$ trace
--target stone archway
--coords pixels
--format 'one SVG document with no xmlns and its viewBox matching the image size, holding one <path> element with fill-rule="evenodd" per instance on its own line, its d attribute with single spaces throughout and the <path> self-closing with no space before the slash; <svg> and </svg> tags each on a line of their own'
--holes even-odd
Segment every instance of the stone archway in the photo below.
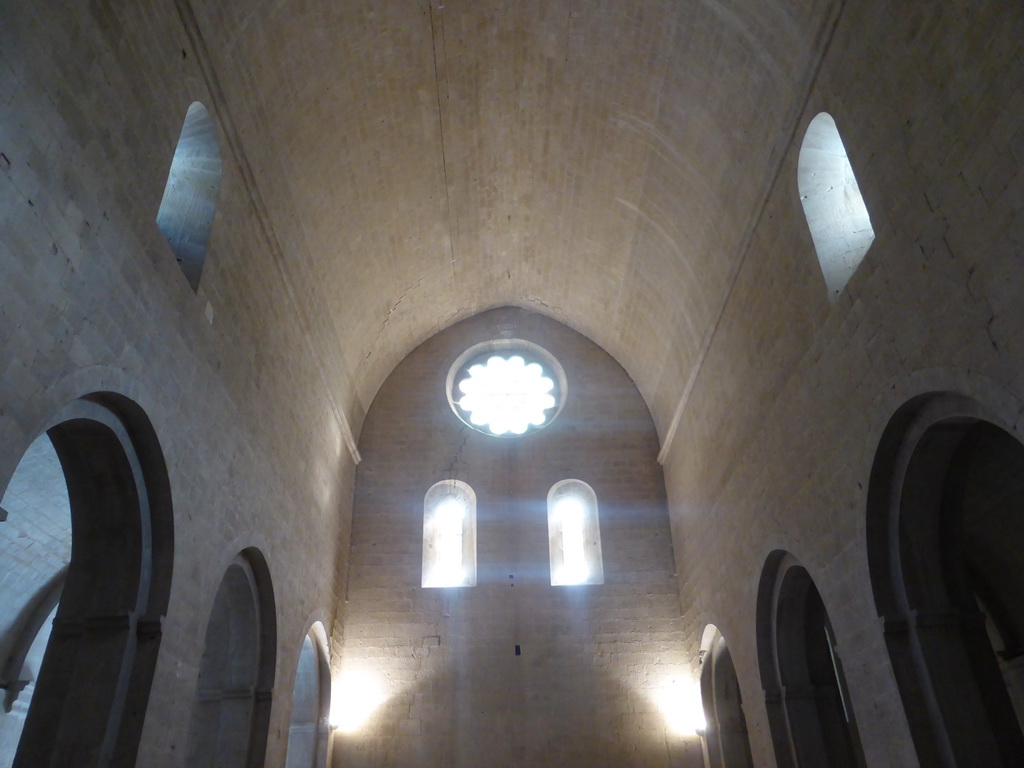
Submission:
<svg viewBox="0 0 1024 768">
<path fill-rule="evenodd" d="M 192 768 L 258 768 L 263 765 L 267 741 L 276 652 L 276 611 L 266 562 L 258 550 L 250 548 L 239 554 L 226 569 L 215 597 L 208 622 L 193 711 L 187 764 Z"/>
<path fill-rule="evenodd" d="M 752 768 L 753 763 L 737 675 L 728 646 L 717 628 L 710 624 L 705 630 L 701 650 L 701 694 L 707 726 L 704 734 L 710 768 Z"/>
<path fill-rule="evenodd" d="M 326 634 L 321 623 L 316 621 L 305 637 L 299 655 L 293 692 L 292 711 L 290 721 L 286 768 L 322 768 L 327 764 L 330 729 L 328 720 L 330 707 L 331 687 L 330 673 L 326 647 Z"/>
<path fill-rule="evenodd" d="M 966 766 L 1015 766 L 1024 763 L 1024 738 L 1021 727 L 1024 711 L 1024 564 L 1024 515 L 1019 507 L 1024 489 L 1024 445 L 977 402 L 957 395 L 935 393 L 914 398 L 895 413 L 881 439 L 874 462 L 868 500 L 868 551 L 876 606 L 884 622 L 886 642 L 919 759 L 924 764 L 962 768 Z"/>
<path fill-rule="evenodd" d="M 167 608 L 173 558 L 173 520 L 166 468 L 153 428 L 140 406 L 115 393 L 95 393 L 74 401 L 56 414 L 35 446 L 50 442 L 63 478 L 70 521 L 70 559 L 65 572 L 47 559 L 50 576 L 25 605 L 19 630 L 22 642 L 11 643 L 15 664 L 5 671 L 5 677 L 38 656 L 39 646 L 46 645 L 33 682 L 34 690 L 13 761 L 15 768 L 34 768 L 41 765 L 129 766 L 135 763 L 161 636 L 160 625 Z M 48 616 L 53 615 L 51 632 L 45 640 Z M 21 511 L 31 517 L 31 499 Z"/>
<path fill-rule="evenodd" d="M 769 556 L 762 574 L 757 611 L 759 663 L 777 762 L 780 768 L 813 768 L 826 765 L 836 768 L 863 768 L 864 760 L 856 723 L 831 622 L 821 596 L 808 571 L 786 552 L 776 551 Z"/>
</svg>

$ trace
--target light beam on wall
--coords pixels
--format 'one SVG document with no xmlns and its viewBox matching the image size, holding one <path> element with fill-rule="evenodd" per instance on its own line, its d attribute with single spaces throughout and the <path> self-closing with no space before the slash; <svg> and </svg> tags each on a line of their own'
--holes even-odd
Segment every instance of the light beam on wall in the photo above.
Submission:
<svg viewBox="0 0 1024 768">
<path fill-rule="evenodd" d="M 666 685 L 657 697 L 657 703 L 664 717 L 669 731 L 680 736 L 694 736 L 703 732 L 706 728 L 706 724 L 699 685 L 691 680 L 684 678 L 676 678 Z"/>
<path fill-rule="evenodd" d="M 365 670 L 352 670 L 343 673 L 339 679 L 332 684 L 332 697 L 329 721 L 331 726 L 342 733 L 354 733 L 360 730 L 374 712 L 386 699 L 383 689 L 377 677 Z"/>
</svg>

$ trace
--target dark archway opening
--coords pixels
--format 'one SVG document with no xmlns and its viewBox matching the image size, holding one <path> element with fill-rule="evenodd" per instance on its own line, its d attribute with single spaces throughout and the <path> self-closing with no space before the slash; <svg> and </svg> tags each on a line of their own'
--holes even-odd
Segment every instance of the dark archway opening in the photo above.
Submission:
<svg viewBox="0 0 1024 768">
<path fill-rule="evenodd" d="M 258 768 L 264 765 L 274 673 L 276 646 L 275 609 L 266 562 L 257 550 L 249 549 L 240 554 L 227 568 L 217 592 L 208 622 L 193 711 L 188 758 L 189 768 Z"/>
<path fill-rule="evenodd" d="M 738 679 L 727 644 L 718 630 L 710 625 L 705 631 L 705 639 L 702 646 L 700 686 L 706 724 L 704 735 L 707 753 L 709 768 L 752 768 L 753 764 Z"/>
<path fill-rule="evenodd" d="M 918 398 L 897 412 L 883 436 L 873 468 L 869 498 L 869 552 L 876 605 L 884 621 L 887 646 L 921 764 L 965 768 L 1024 765 L 1024 738 L 1021 726 L 1024 709 L 1024 489 L 1024 446 L 1008 432 L 993 423 L 978 405 L 962 397 L 936 394 Z"/>
<path fill-rule="evenodd" d="M 769 559 L 762 577 L 758 601 L 759 661 L 777 762 L 780 768 L 814 768 L 827 765 L 833 768 L 864 768 L 864 758 L 833 629 L 822 599 L 808 572 L 786 553 L 776 552 Z"/>
<path fill-rule="evenodd" d="M 42 480 L 45 474 L 14 472 L 13 485 L 28 477 L 28 489 L 20 504 L 21 522 L 11 517 L 2 524 L 37 531 L 42 516 L 57 527 L 46 556 L 24 563 L 25 571 L 6 583 L 15 590 L 28 585 L 11 628 L 5 665 L 5 706 L 12 709 L 29 685 L 33 688 L 13 758 L 15 768 L 46 766 L 131 766 L 135 763 L 161 636 L 160 625 L 167 608 L 173 556 L 173 521 L 166 469 L 153 428 L 139 407 L 120 395 L 99 392 L 73 402 L 56 415 L 45 432 L 26 453 L 51 449 L 64 484 Z M 70 521 L 70 557 L 64 570 L 59 520 L 46 509 L 65 491 Z M 3 543 L 6 568 L 14 552 L 10 540 Z M 28 566 L 42 568 L 34 579 Z"/>
</svg>

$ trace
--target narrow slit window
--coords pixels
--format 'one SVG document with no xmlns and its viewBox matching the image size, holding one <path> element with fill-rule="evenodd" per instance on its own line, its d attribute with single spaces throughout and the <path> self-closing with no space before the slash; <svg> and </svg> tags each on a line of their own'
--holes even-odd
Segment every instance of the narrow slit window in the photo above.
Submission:
<svg viewBox="0 0 1024 768">
<path fill-rule="evenodd" d="M 604 580 L 597 501 L 596 494 L 589 485 L 579 480 L 570 479 L 561 481 L 553 486 L 548 495 L 548 515 L 551 585 L 603 584 Z"/>
<path fill-rule="evenodd" d="M 187 112 L 172 161 L 156 221 L 158 227 L 166 239 L 183 273 L 194 291 L 198 288 L 204 264 L 221 185 L 222 165 L 220 149 L 216 126 L 207 109 L 200 102 L 193 102 Z"/>
<path fill-rule="evenodd" d="M 446 480 L 435 484 L 427 492 L 424 502 L 423 560 L 421 585 L 426 588 L 472 586 L 476 585 L 476 499 L 472 488 L 465 483 L 455 480 Z"/>
<path fill-rule="evenodd" d="M 834 302 L 859 266 L 876 236 L 844 145 L 832 117 L 823 111 L 810 122 L 801 147 L 798 162 L 798 185 L 801 202 L 827 288 L 830 301 Z"/>
</svg>

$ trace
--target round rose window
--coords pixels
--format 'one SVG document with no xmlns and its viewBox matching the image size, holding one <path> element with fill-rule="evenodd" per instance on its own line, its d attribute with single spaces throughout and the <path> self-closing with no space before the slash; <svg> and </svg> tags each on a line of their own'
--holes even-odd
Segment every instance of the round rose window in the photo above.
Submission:
<svg viewBox="0 0 1024 768">
<path fill-rule="evenodd" d="M 487 434 L 506 437 L 520 436 L 541 429 L 553 420 L 564 403 L 566 388 L 564 373 L 553 357 L 537 345 L 519 340 L 498 340 L 476 345 L 461 356 L 452 367 L 448 379 L 448 397 L 454 412 L 468 425 Z"/>
</svg>

